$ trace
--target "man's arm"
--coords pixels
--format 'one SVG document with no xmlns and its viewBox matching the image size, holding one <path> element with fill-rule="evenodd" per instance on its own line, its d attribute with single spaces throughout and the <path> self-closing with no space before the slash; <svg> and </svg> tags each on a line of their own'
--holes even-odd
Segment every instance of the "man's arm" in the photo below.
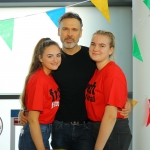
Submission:
<svg viewBox="0 0 150 150">
<path fill-rule="evenodd" d="M 24 113 L 24 111 L 20 111 L 18 115 L 20 125 L 25 125 L 27 123 L 28 113 Z"/>
<path fill-rule="evenodd" d="M 122 116 L 123 114 L 124 118 L 128 118 L 132 108 L 131 107 L 131 103 L 129 99 L 127 99 L 125 106 L 126 107 L 121 110 L 123 111 L 119 111 Z"/>
</svg>

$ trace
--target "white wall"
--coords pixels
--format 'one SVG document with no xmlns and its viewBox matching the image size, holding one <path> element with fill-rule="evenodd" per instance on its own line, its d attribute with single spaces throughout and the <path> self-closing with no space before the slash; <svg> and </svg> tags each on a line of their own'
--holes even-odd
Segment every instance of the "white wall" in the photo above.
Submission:
<svg viewBox="0 0 150 150">
<path fill-rule="evenodd" d="M 55 8 L 0 8 L 0 20 L 5 19 L 11 18 L 15 18 L 14 25 L 13 47 L 11 51 L 6 44 L 0 36 L 0 68 L 1 72 L 0 77 L 0 94 L 5 93 L 5 94 L 14 93 L 20 93 L 22 89 L 25 77 L 27 73 L 33 50 L 34 47 L 38 40 L 43 37 L 50 37 L 55 40 L 61 45 L 59 38 L 57 35 L 57 28 L 51 20 L 46 14 L 45 12 Z M 89 46 L 92 34 L 99 29 L 103 29 L 112 31 L 116 37 L 116 61 L 122 68 L 127 76 L 129 92 L 132 92 L 132 70 L 131 63 L 132 65 L 131 44 L 131 38 L 132 34 L 131 25 L 131 7 L 110 7 L 110 13 L 111 21 L 110 23 L 105 19 L 97 8 L 93 7 L 75 7 L 73 8 L 67 8 L 67 11 L 71 10 L 78 13 L 82 17 L 84 26 L 83 27 L 83 35 L 79 43 L 83 45 Z M 30 15 L 34 13 L 36 15 Z"/>
<path fill-rule="evenodd" d="M 11 110 L 16 109 L 20 109 L 20 104 L 18 100 L 17 99 L 15 100 L 0 100 L 0 117 L 2 118 L 3 124 L 3 130 L 1 135 L 0 136 L 0 149 L 3 150 L 15 150 L 15 149 L 11 149 L 10 145 L 11 141 L 11 139 L 12 139 L 12 141 L 15 141 L 15 144 L 14 142 L 12 143 L 16 149 L 16 150 L 17 150 L 18 143 L 18 139 L 21 127 L 20 126 L 16 126 L 14 131 L 15 133 L 16 134 L 12 138 L 10 138 L 11 136 L 11 128 L 13 125 L 13 124 L 11 125 Z M 14 138 L 16 139 L 14 140 L 13 140 Z"/>
<path fill-rule="evenodd" d="M 43 37 L 49 37 L 57 41 L 61 45 L 59 38 L 57 35 L 57 28 L 45 13 L 45 12 L 55 8 L 50 8 L 46 7 L 42 8 L 38 8 L 0 8 L 0 20 L 5 19 L 11 18 L 15 18 L 14 28 L 14 32 L 13 47 L 12 51 L 10 50 L 1 37 L 0 38 L 0 94 L 19 94 L 22 90 L 24 79 L 27 73 L 33 50 L 34 47 L 38 40 Z M 116 37 L 116 49 L 115 55 L 116 61 L 121 67 L 125 73 L 128 81 L 128 91 L 132 93 L 132 27 L 132 12 L 130 7 L 109 7 L 111 20 L 110 24 L 103 16 L 97 8 L 93 7 L 68 7 L 66 11 L 73 11 L 79 14 L 83 20 L 83 35 L 80 40 L 79 44 L 89 46 L 92 34 L 99 29 L 109 30 L 113 32 Z M 10 115 L 4 111 L 4 106 L 8 113 L 13 108 L 18 109 L 19 107 L 18 100 L 12 100 L 5 102 L 5 100 L 0 100 L 0 117 L 4 118 L 4 130 L 0 138 L 0 148 L 9 150 L 10 140 L 9 134 L 10 130 Z M 30 14 L 31 16 L 26 16 Z M 6 134 L 4 137 L 4 132 Z M 32 15 L 31 14 L 36 14 Z"/>
<path fill-rule="evenodd" d="M 150 105 L 148 105 L 148 99 L 150 99 L 150 69 L 149 65 L 150 63 L 150 10 L 143 1 L 139 0 L 133 0 L 133 36 L 135 35 L 136 36 L 141 55 L 143 59 L 143 62 L 138 59 L 134 57 L 133 58 L 133 99 L 137 100 L 139 102 L 138 103 L 133 112 L 133 137 L 134 135 L 133 142 L 133 150 L 149 150 L 150 148 L 150 125 L 146 127 L 147 122 L 149 113 L 149 109 Z M 149 1 L 144 1 L 146 2 L 150 4 Z"/>
</svg>

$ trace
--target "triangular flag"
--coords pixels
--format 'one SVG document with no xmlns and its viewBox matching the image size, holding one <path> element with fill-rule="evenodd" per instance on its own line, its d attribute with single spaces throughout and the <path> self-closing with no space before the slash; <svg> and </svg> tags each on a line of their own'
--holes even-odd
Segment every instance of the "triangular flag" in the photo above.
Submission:
<svg viewBox="0 0 150 150">
<path fill-rule="evenodd" d="M 110 18 L 108 6 L 108 0 L 91 0 L 92 3 L 100 10 L 103 15 L 108 21 L 109 22 L 110 22 Z"/>
<path fill-rule="evenodd" d="M 66 9 L 64 8 L 58 8 L 60 9 L 51 10 L 46 12 L 47 14 L 56 26 L 59 27 L 59 23 L 58 22 L 60 18 L 66 11 Z"/>
<path fill-rule="evenodd" d="M 14 19 L 7 19 L 9 20 L 4 20 L 0 21 L 0 35 L 4 40 L 10 49 L 12 50 L 12 45 L 13 37 L 14 23 Z"/>
<path fill-rule="evenodd" d="M 148 126 L 150 123 L 150 114 L 148 114 L 148 118 L 146 126 Z"/>
<path fill-rule="evenodd" d="M 138 102 L 136 100 L 132 100 L 131 102 L 132 106 L 133 109 L 134 107 Z"/>
<path fill-rule="evenodd" d="M 133 53 L 132 51 L 133 56 L 137 58 L 138 59 L 143 62 L 143 61 L 140 51 L 136 37 L 137 36 L 134 36 L 133 41 Z"/>
<path fill-rule="evenodd" d="M 148 99 L 148 106 L 149 110 L 148 114 L 148 118 L 146 126 L 148 126 L 150 123 L 150 99 Z"/>
<path fill-rule="evenodd" d="M 143 0 L 143 1 L 150 10 L 150 0 Z"/>
</svg>

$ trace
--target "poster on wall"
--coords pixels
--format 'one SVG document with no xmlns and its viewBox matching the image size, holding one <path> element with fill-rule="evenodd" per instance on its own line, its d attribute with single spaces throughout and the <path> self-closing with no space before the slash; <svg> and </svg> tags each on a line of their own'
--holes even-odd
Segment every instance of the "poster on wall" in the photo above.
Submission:
<svg viewBox="0 0 150 150">
<path fill-rule="evenodd" d="M 18 145 L 18 140 L 20 131 L 22 127 L 19 123 L 19 121 L 18 114 L 20 110 L 18 109 L 12 109 L 10 115 L 11 113 L 10 124 L 10 150 L 13 150 L 17 149 Z"/>
</svg>

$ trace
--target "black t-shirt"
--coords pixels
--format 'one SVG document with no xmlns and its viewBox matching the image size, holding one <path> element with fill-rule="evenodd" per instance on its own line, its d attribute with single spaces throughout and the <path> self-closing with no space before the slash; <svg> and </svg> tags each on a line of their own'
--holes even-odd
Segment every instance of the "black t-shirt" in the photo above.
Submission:
<svg viewBox="0 0 150 150">
<path fill-rule="evenodd" d="M 86 47 L 82 46 L 80 51 L 79 51 L 73 55 L 69 55 L 63 52 L 62 58 L 62 62 L 58 69 L 59 70 L 57 70 L 53 72 L 53 76 L 60 89 L 60 106 L 56 114 L 56 118 L 54 119 L 61 121 L 82 121 L 87 120 L 87 115 L 85 105 L 85 88 L 86 88 L 89 81 L 93 74 L 96 67 L 95 62 L 93 62 L 90 58 L 88 53 L 89 49 Z"/>
</svg>

